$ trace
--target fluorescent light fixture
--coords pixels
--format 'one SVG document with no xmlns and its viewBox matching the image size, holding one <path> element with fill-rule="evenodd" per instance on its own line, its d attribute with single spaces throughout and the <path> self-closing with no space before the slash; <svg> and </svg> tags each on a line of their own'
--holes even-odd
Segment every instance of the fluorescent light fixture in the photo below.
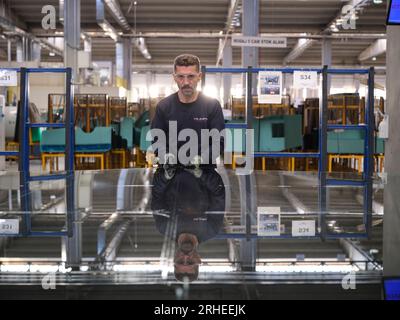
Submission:
<svg viewBox="0 0 400 320">
<path fill-rule="evenodd" d="M 256 272 L 282 273 L 333 273 L 331 272 L 338 273 L 349 273 L 353 271 L 358 271 L 358 267 L 348 264 L 341 264 L 337 265 L 331 264 L 320 265 L 306 264 L 298 264 L 294 265 L 276 265 L 256 266 Z"/>
<path fill-rule="evenodd" d="M 331 25 L 331 27 L 330 27 L 333 32 L 339 32 L 339 30 L 336 25 Z"/>
<path fill-rule="evenodd" d="M 148 272 L 152 271 L 154 272 L 161 271 L 163 267 L 159 264 L 153 264 L 155 265 L 148 264 L 132 265 L 126 264 L 128 265 L 119 264 L 117 264 L 113 266 L 113 271 L 120 272 Z M 169 267 L 169 272 L 173 272 L 173 267 Z"/>
<path fill-rule="evenodd" d="M 136 39 L 135 42 L 134 42 L 136 46 L 145 58 L 145 59 L 150 60 L 152 58 L 148 50 L 146 45 L 145 40 L 143 37 L 140 37 Z"/>
<path fill-rule="evenodd" d="M 70 268 L 65 268 L 65 264 L 60 265 L 52 264 L 54 265 L 38 264 L 4 264 L 0 265 L 0 272 L 13 272 L 17 273 L 36 272 L 45 274 L 50 273 L 67 273 L 72 271 L 72 269 Z"/>
<path fill-rule="evenodd" d="M 233 266 L 229 265 L 216 265 L 212 266 L 208 265 L 200 265 L 199 268 L 199 272 L 212 273 L 219 273 L 234 272 L 235 270 L 235 268 Z"/>
</svg>

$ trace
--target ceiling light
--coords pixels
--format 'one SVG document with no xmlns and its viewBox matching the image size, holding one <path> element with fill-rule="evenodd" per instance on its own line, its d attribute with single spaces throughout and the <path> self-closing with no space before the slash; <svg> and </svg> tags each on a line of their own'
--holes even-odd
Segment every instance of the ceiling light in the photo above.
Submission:
<svg viewBox="0 0 400 320">
<path fill-rule="evenodd" d="M 373 57 L 372 60 L 375 61 L 378 59 L 375 57 Z"/>
<path fill-rule="evenodd" d="M 50 52 L 49 55 L 50 56 L 54 57 L 55 55 L 55 53 L 54 52 Z"/>
<path fill-rule="evenodd" d="M 332 24 L 330 27 L 333 32 L 339 32 L 339 30 L 336 25 Z"/>
<path fill-rule="evenodd" d="M 109 23 L 108 21 L 104 20 L 103 22 L 99 23 L 99 25 L 103 30 L 105 33 L 107 35 L 113 39 L 115 41 L 119 40 L 118 39 L 118 35 L 115 30 Z"/>
</svg>

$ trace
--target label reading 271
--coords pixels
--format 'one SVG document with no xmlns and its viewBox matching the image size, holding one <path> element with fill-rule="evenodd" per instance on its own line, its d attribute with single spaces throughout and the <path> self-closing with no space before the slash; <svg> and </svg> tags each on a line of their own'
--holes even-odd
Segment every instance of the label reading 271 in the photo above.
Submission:
<svg viewBox="0 0 400 320">
<path fill-rule="evenodd" d="M 15 219 L 0 219 L 0 234 L 8 234 L 12 235 L 19 234 L 19 220 Z"/>
</svg>

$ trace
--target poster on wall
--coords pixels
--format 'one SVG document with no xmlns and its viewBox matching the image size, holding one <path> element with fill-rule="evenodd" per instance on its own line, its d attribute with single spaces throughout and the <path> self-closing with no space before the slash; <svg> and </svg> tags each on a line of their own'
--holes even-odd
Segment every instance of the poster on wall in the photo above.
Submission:
<svg viewBox="0 0 400 320">
<path fill-rule="evenodd" d="M 263 71 L 259 73 L 258 86 L 258 100 L 260 104 L 281 104 L 282 98 L 282 72 L 273 72 Z"/>
</svg>

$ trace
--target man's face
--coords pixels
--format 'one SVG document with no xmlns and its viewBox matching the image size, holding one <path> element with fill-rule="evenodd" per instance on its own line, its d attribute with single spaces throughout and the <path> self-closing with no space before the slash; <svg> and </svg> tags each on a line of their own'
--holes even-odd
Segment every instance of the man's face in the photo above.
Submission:
<svg viewBox="0 0 400 320">
<path fill-rule="evenodd" d="M 175 82 L 176 82 L 181 93 L 186 97 L 191 97 L 195 94 L 197 87 L 198 83 L 201 79 L 201 73 L 197 71 L 196 66 L 177 66 L 174 75 Z"/>
<path fill-rule="evenodd" d="M 175 273 L 193 275 L 198 271 L 198 267 L 201 262 L 201 258 L 197 251 L 198 241 L 193 235 L 189 234 L 182 234 L 179 238 L 177 243 L 178 247 L 174 257 L 174 261 Z"/>
</svg>

